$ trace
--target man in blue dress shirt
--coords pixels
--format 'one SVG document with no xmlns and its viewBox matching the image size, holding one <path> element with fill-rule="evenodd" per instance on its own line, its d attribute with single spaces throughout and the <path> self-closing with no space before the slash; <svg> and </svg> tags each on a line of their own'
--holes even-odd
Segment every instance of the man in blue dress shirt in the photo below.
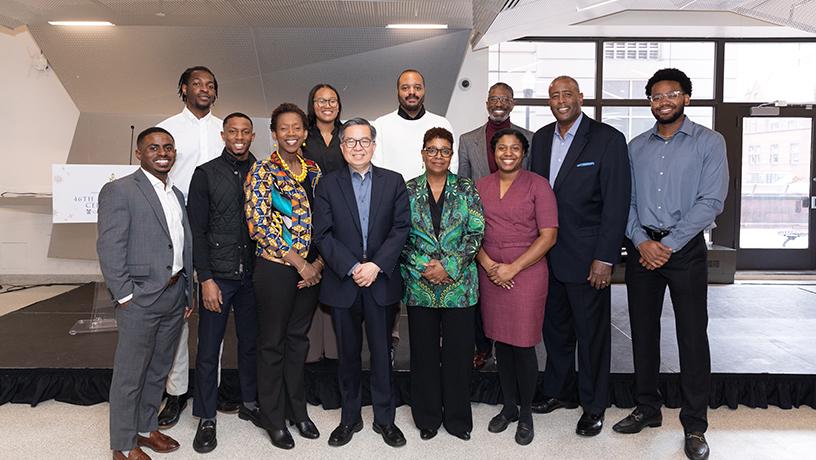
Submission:
<svg viewBox="0 0 816 460">
<path fill-rule="evenodd" d="M 680 419 L 685 431 L 685 454 L 695 460 L 708 458 L 709 450 L 704 434 L 707 428 L 707 407 L 710 389 L 710 358 L 707 331 L 707 250 L 703 232 L 722 211 L 728 188 L 728 173 L 725 142 L 722 135 L 691 121 L 683 112 L 690 99 L 692 88 L 691 80 L 679 69 L 661 69 L 646 84 L 646 94 L 651 103 L 651 110 L 657 121 L 653 128 L 639 135 L 630 142 L 629 151 L 632 174 L 632 196 L 626 233 L 628 254 L 626 279 L 633 346 L 637 407 L 632 413 L 612 428 L 619 433 L 637 433 L 645 427 L 656 427 L 662 424 L 661 408 L 662 400 L 658 388 L 660 360 L 660 320 L 665 290 L 668 286 L 674 308 L 680 359 L 682 404 Z"/>
</svg>

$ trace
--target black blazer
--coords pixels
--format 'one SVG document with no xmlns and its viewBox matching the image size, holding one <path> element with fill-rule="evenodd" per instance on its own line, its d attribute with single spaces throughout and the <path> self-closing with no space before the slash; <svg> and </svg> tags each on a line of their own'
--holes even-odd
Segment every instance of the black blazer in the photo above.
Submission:
<svg viewBox="0 0 816 460">
<path fill-rule="evenodd" d="M 586 282 L 592 261 L 596 259 L 614 264 L 619 261 L 630 206 L 631 178 L 627 145 L 623 134 L 609 125 L 595 121 L 584 114 L 573 141 L 556 178 L 553 188 L 557 199 L 559 228 L 556 244 L 548 254 L 550 269 L 554 276 L 562 282 L 571 283 Z M 552 144 L 556 123 L 552 123 L 538 130 L 533 137 L 531 152 L 531 171 L 549 179 Z"/>
<path fill-rule="evenodd" d="M 316 188 L 313 212 L 314 238 L 327 269 L 323 271 L 320 293 L 320 302 L 333 307 L 350 308 L 357 298 L 359 288 L 348 273 L 355 264 L 363 261 L 363 250 L 359 216 L 349 168 L 343 167 L 324 176 Z M 367 259 L 380 267 L 381 272 L 374 283 L 368 288 L 377 304 L 385 306 L 399 302 L 402 295 L 403 283 L 399 269 L 399 258 L 410 229 L 410 212 L 408 196 L 404 180 L 398 173 L 372 165 L 372 182 L 367 249 Z"/>
</svg>

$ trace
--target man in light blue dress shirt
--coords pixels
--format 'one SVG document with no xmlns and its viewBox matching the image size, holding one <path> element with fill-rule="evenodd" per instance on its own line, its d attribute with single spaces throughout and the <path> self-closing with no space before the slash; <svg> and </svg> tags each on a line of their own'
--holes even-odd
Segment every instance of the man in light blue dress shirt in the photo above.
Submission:
<svg viewBox="0 0 816 460">
<path fill-rule="evenodd" d="M 691 121 L 683 112 L 690 99 L 692 88 L 690 79 L 679 69 L 661 69 L 647 82 L 646 91 L 656 123 L 654 127 L 633 139 L 628 146 L 632 171 L 632 197 L 626 235 L 629 239 L 626 279 L 633 346 L 637 409 L 612 428 L 619 433 L 636 433 L 647 427 L 660 427 L 662 398 L 658 390 L 660 359 L 660 320 L 665 290 L 668 285 L 674 308 L 681 367 L 680 383 L 682 396 L 680 419 L 685 431 L 685 454 L 692 459 L 707 459 L 710 451 L 704 433 L 707 428 L 707 408 L 710 390 L 710 357 L 707 332 L 707 250 L 703 232 L 722 211 L 728 188 L 728 172 L 725 141 L 720 134 Z"/>
</svg>

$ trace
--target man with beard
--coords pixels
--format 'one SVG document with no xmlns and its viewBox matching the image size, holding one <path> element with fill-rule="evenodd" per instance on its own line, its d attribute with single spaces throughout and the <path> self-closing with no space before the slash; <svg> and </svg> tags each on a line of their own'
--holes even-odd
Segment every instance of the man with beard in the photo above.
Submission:
<svg viewBox="0 0 816 460">
<path fill-rule="evenodd" d="M 646 427 L 659 427 L 662 423 L 662 399 L 658 389 L 660 365 L 660 321 L 665 290 L 668 285 L 674 310 L 680 361 L 680 383 L 682 399 L 680 417 L 685 433 L 684 453 L 693 460 L 709 458 L 709 448 L 703 433 L 707 430 L 707 407 L 710 390 L 710 358 L 707 331 L 707 250 L 703 232 L 722 211 L 728 188 L 728 172 L 725 141 L 720 134 L 691 121 L 683 112 L 691 97 L 692 83 L 682 71 L 671 68 L 657 71 L 648 81 L 645 88 L 656 123 L 653 128 L 634 138 L 629 145 L 633 184 L 631 204 L 626 232 L 628 238 L 626 280 L 633 349 L 637 408 L 612 428 L 618 433 L 637 433 Z"/>
<path fill-rule="evenodd" d="M 609 125 L 595 121 L 582 113 L 583 96 L 575 79 L 567 75 L 554 78 L 548 89 L 550 110 L 557 121 L 538 130 L 532 139 L 531 170 L 549 179 L 557 199 L 559 230 L 556 243 L 549 253 L 549 291 L 546 303 L 543 336 L 547 354 L 542 391 L 548 398 L 532 407 L 535 413 L 548 413 L 556 409 L 577 407 L 575 395 L 584 411 L 576 426 L 576 434 L 583 436 L 595 436 L 601 432 L 608 400 L 611 347 L 611 295 L 610 282 L 613 265 L 619 260 L 630 200 L 630 171 L 625 138 L 621 133 Z M 576 354 L 579 367 L 576 381 Z"/>
<path fill-rule="evenodd" d="M 510 115 L 515 105 L 513 89 L 507 83 L 499 82 L 490 87 L 486 103 L 488 115 L 488 121 L 483 125 L 461 136 L 459 140 L 459 158 L 458 175 L 475 180 L 498 171 L 491 143 L 492 136 L 498 131 L 507 128 L 513 128 L 523 133 L 526 138 L 531 142 L 533 133 L 510 122 Z M 493 341 L 485 336 L 482 323 L 482 318 L 477 306 L 475 325 L 476 349 L 473 359 L 473 369 L 482 369 L 492 354 Z M 525 156 L 522 160 L 522 169 L 528 169 L 529 161 L 529 156 Z"/>
<path fill-rule="evenodd" d="M 163 121 L 157 125 L 169 131 L 176 140 L 177 157 L 175 166 L 170 173 L 170 177 L 185 197 L 186 202 L 192 176 L 196 167 L 218 157 L 223 151 L 224 143 L 221 137 L 222 121 L 210 112 L 218 96 L 218 83 L 212 71 L 202 65 L 185 69 L 178 82 L 178 95 L 185 104 L 183 111 Z M 166 386 L 167 399 L 159 417 L 159 425 L 162 430 L 176 425 L 187 401 L 180 397 L 188 392 L 189 368 L 189 357 L 188 346 L 189 328 L 186 321 L 182 328 L 172 368 L 168 376 Z M 219 402 L 219 410 L 233 412 L 238 409 L 237 405 L 225 406 Z"/>
<path fill-rule="evenodd" d="M 217 446 L 216 427 L 219 357 L 230 310 L 234 310 L 238 350 L 239 381 L 243 404 L 239 407 L 239 417 L 258 424 L 256 350 L 257 325 L 255 293 L 252 276 L 255 254 L 255 242 L 250 238 L 244 216 L 244 181 L 256 159 L 249 150 L 255 135 L 251 119 L 246 115 L 235 112 L 225 118 L 221 135 L 225 145 L 222 155 L 196 168 L 191 181 L 187 205 L 193 236 L 193 261 L 201 287 L 198 330 L 198 348 L 195 373 L 196 379 L 193 415 L 200 418 L 193 446 L 198 453 L 211 452 Z"/>
</svg>

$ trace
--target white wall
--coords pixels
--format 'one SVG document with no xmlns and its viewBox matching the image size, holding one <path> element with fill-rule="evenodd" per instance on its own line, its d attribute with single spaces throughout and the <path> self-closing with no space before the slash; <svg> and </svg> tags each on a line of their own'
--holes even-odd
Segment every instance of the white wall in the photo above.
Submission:
<svg viewBox="0 0 816 460">
<path fill-rule="evenodd" d="M 39 54 L 39 49 L 28 30 L 18 29 L 14 33 L 0 32 L 0 59 L 2 66 L 0 73 L 0 86 L 3 90 L 3 104 L 0 116 L 0 192 L 33 193 L 51 193 L 51 164 L 66 162 L 79 112 L 53 71 L 40 72 L 32 68 L 32 56 Z M 83 261 L 47 258 L 52 225 L 49 199 L 27 200 L 15 198 L 0 198 L 0 281 L 9 282 L 9 275 L 40 275 L 39 282 L 47 279 L 66 280 L 65 275 L 92 275 L 98 273 L 98 264 L 94 261 Z"/>
<path fill-rule="evenodd" d="M 458 143 L 458 136 L 475 128 L 485 123 L 487 119 L 487 115 L 485 103 L 489 86 L 488 81 L 488 47 L 474 52 L 468 47 L 465 54 L 450 101 L 446 114 L 446 117 L 452 125 Z M 470 85 L 467 89 L 463 89 L 460 83 L 465 78 L 470 81 Z"/>
</svg>

